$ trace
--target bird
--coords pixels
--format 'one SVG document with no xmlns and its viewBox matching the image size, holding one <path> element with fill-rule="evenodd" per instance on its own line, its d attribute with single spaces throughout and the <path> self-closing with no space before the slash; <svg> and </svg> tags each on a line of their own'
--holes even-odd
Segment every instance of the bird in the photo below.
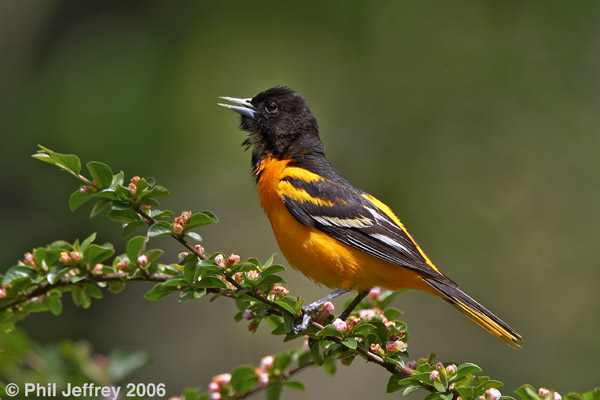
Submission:
<svg viewBox="0 0 600 400">
<path fill-rule="evenodd" d="M 252 171 L 261 205 L 269 220 L 279 248 L 289 264 L 315 282 L 336 290 L 331 294 L 303 308 L 303 318 L 294 329 L 296 333 L 303 331 L 310 321 L 310 315 L 321 305 L 335 297 L 352 290 L 359 293 L 340 316 L 343 321 L 368 293 L 374 287 L 396 290 L 408 288 L 425 292 L 442 298 L 490 333 L 514 349 L 520 347 L 521 335 L 500 319 L 461 290 L 456 283 L 440 271 L 417 243 L 391 208 L 375 197 L 355 187 L 332 166 L 325 156 L 325 147 L 320 138 L 318 123 L 305 99 L 289 87 L 277 86 L 261 92 L 251 98 L 219 97 L 227 102 L 217 104 L 241 115 L 240 129 L 248 133 L 243 143 L 246 149 L 251 149 Z"/>
</svg>

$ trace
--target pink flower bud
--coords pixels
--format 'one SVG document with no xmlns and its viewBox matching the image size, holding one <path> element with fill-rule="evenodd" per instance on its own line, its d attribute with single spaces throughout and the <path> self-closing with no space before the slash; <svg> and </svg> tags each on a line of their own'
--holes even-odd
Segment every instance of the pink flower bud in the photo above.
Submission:
<svg viewBox="0 0 600 400">
<path fill-rule="evenodd" d="M 225 260 L 223 255 L 222 254 L 218 254 L 214 259 L 214 263 L 218 266 L 222 268 L 225 266 Z"/>
<path fill-rule="evenodd" d="M 211 400 L 221 400 L 222 398 L 222 396 L 220 392 L 213 392 L 209 394 L 211 395 L 210 396 Z"/>
<path fill-rule="evenodd" d="M 203 255 L 205 254 L 205 248 L 202 246 L 198 244 L 199 245 L 195 245 L 194 247 L 197 253 Z"/>
<path fill-rule="evenodd" d="M 457 372 L 457 366 L 455 364 L 451 364 L 447 366 L 445 368 L 448 374 L 451 375 Z"/>
<path fill-rule="evenodd" d="M 182 224 L 175 222 L 174 222 L 172 226 L 172 230 L 174 234 L 180 234 L 184 231 L 184 227 Z"/>
<path fill-rule="evenodd" d="M 226 262 L 226 263 L 228 266 L 232 266 L 241 261 L 241 260 L 240 256 L 235 254 L 231 254 L 228 258 Z"/>
<path fill-rule="evenodd" d="M 212 382 L 218 383 L 217 384 L 222 387 L 229 385 L 231 381 L 232 376 L 228 373 L 224 373 L 213 377 Z"/>
<path fill-rule="evenodd" d="M 240 272 L 236 272 L 233 277 L 236 282 L 241 282 L 243 279 L 243 274 Z"/>
<path fill-rule="evenodd" d="M 71 251 L 70 254 L 70 258 L 74 261 L 79 261 L 81 257 L 81 254 L 77 251 Z"/>
<path fill-rule="evenodd" d="M 430 380 L 435 381 L 437 381 L 439 378 L 439 372 L 438 370 L 434 370 L 430 372 L 429 376 Z"/>
<path fill-rule="evenodd" d="M 215 393 L 220 391 L 220 387 L 218 383 L 214 382 L 210 382 L 208 386 L 208 389 L 210 393 Z"/>
<path fill-rule="evenodd" d="M 386 350 L 391 353 L 398 352 L 402 352 L 406 351 L 407 347 L 406 343 L 400 340 L 395 341 L 387 343 L 386 346 Z"/>
<path fill-rule="evenodd" d="M 4 298 L 4 296 L 5 298 L 7 294 L 5 290 L 4 289 L 0 289 L 0 299 Z"/>
<path fill-rule="evenodd" d="M 486 397 L 491 400 L 499 400 L 501 396 L 501 392 L 497 389 L 495 388 L 491 388 L 487 390 L 486 391 Z"/>
<path fill-rule="evenodd" d="M 369 297 L 373 299 L 377 300 L 379 296 L 381 293 L 381 288 L 379 287 L 374 287 L 369 291 L 368 296 Z"/>
<path fill-rule="evenodd" d="M 439 370 L 444 369 L 444 365 L 440 362 L 438 362 L 435 366 L 436 370 Z"/>
<path fill-rule="evenodd" d="M 117 267 L 120 271 L 124 271 L 126 270 L 129 263 L 129 260 L 125 258 L 117 263 Z"/>
<path fill-rule="evenodd" d="M 478 395 L 478 400 L 485 400 L 485 396 L 484 395 L 480 395 L 479 397 Z"/>
<path fill-rule="evenodd" d="M 265 387 L 269 384 L 270 380 L 270 378 L 268 374 L 264 372 L 263 372 L 258 375 L 258 383 L 261 387 Z"/>
<path fill-rule="evenodd" d="M 543 397 L 548 396 L 550 394 L 550 390 L 546 388 L 542 387 L 541 386 L 538 390 L 538 394 Z"/>
<path fill-rule="evenodd" d="M 137 264 L 141 266 L 145 266 L 148 262 L 148 259 L 146 255 L 144 253 L 137 258 Z"/>
<path fill-rule="evenodd" d="M 254 281 L 258 279 L 260 275 L 260 272 L 256 270 L 251 270 L 247 272 L 246 275 L 248 279 Z"/>
<path fill-rule="evenodd" d="M 418 364 L 417 365 L 417 361 L 410 361 L 407 363 L 407 367 L 414 370 L 416 369 Z"/>
<path fill-rule="evenodd" d="M 246 320 L 251 320 L 254 316 L 254 312 L 251 310 L 250 309 L 246 309 L 243 313 L 242 318 Z"/>
<path fill-rule="evenodd" d="M 553 399 L 556 400 L 561 400 L 562 398 L 562 397 L 558 392 L 554 392 Z"/>
<path fill-rule="evenodd" d="M 361 321 L 361 319 L 357 317 L 353 316 L 350 316 L 347 321 L 346 321 L 349 327 L 352 328 L 358 325 Z"/>
<path fill-rule="evenodd" d="M 178 255 L 179 262 L 180 261 L 182 261 L 191 253 L 187 252 L 180 252 Z"/>
<path fill-rule="evenodd" d="M 183 211 L 180 216 L 186 224 L 188 222 L 190 217 L 192 216 L 192 212 L 190 211 Z"/>
<path fill-rule="evenodd" d="M 91 190 L 90 186 L 85 185 L 81 185 L 79 190 L 81 193 L 86 194 Z"/>
<path fill-rule="evenodd" d="M 381 348 L 380 344 L 376 343 L 372 343 L 370 346 L 370 348 L 371 352 L 372 352 L 379 355 L 383 355 L 384 353 L 383 349 Z"/>
<path fill-rule="evenodd" d="M 136 196 L 137 192 L 137 186 L 133 182 L 128 185 L 128 189 L 130 193 L 132 196 Z"/>
<path fill-rule="evenodd" d="M 332 323 L 332 324 L 338 332 L 344 332 L 348 330 L 348 327 L 345 321 L 340 320 L 342 319 L 336 318 Z"/>
<path fill-rule="evenodd" d="M 260 368 L 262 371 L 266 371 L 270 370 L 273 366 L 274 362 L 274 357 L 270 355 L 263 357 L 260 362 Z"/>
<path fill-rule="evenodd" d="M 334 304 L 328 301 L 329 302 L 324 303 L 322 307 L 324 311 L 325 311 L 329 313 L 334 313 L 335 309 L 335 308 Z"/>
<path fill-rule="evenodd" d="M 101 274 L 103 273 L 103 269 L 104 265 L 102 264 L 97 264 L 94 266 L 93 273 L 97 274 Z"/>
<path fill-rule="evenodd" d="M 24 263 L 27 265 L 34 266 L 35 264 L 34 260 L 34 256 L 31 252 L 27 252 L 24 256 Z"/>
<path fill-rule="evenodd" d="M 59 260 L 62 264 L 67 264 L 71 262 L 71 259 L 69 253 L 65 251 L 64 251 L 62 252 L 61 252 Z"/>
</svg>

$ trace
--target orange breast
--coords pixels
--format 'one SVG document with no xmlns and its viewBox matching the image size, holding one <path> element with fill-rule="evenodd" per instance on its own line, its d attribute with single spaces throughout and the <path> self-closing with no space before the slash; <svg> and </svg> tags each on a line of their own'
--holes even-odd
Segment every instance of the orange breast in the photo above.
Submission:
<svg viewBox="0 0 600 400">
<path fill-rule="evenodd" d="M 392 289 L 411 288 L 439 295 L 413 271 L 387 262 L 351 247 L 316 229 L 304 226 L 293 217 L 282 202 L 285 185 L 281 185 L 282 178 L 289 176 L 298 177 L 301 173 L 304 180 L 321 179 L 318 175 L 293 167 L 288 167 L 289 160 L 277 160 L 268 156 L 261 162 L 256 171 L 260 176 L 258 183 L 258 190 L 261 204 L 271 223 L 272 228 L 281 251 L 292 267 L 300 271 L 311 279 L 328 287 L 350 289 L 364 291 L 376 286 Z"/>
</svg>

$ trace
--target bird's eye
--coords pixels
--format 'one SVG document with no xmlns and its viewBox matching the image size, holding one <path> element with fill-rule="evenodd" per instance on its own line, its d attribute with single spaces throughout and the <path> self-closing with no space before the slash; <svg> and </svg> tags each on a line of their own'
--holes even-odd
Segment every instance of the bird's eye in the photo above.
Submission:
<svg viewBox="0 0 600 400">
<path fill-rule="evenodd" d="M 277 112 L 278 108 L 277 104 L 273 102 L 269 103 L 265 106 L 265 107 L 268 113 L 273 113 Z"/>
</svg>

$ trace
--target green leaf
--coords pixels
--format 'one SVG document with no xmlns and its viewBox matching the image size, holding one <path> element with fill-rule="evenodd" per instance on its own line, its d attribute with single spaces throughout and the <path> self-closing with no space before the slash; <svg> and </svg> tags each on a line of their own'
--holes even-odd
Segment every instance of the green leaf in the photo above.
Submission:
<svg viewBox="0 0 600 400">
<path fill-rule="evenodd" d="M 335 358 L 331 357 L 325 360 L 323 364 L 323 368 L 328 374 L 333 375 L 334 375 L 337 369 L 337 361 Z"/>
<path fill-rule="evenodd" d="M 87 247 L 96 239 L 96 233 L 93 233 L 85 239 L 81 244 L 79 247 L 79 251 L 82 253 L 86 251 Z"/>
<path fill-rule="evenodd" d="M 70 268 L 66 266 L 58 266 L 51 269 L 46 277 L 49 283 L 53 285 L 68 272 Z"/>
<path fill-rule="evenodd" d="M 137 258 L 145 251 L 145 246 L 149 238 L 145 236 L 135 236 L 128 241 L 126 247 L 126 254 L 130 261 L 130 262 L 135 263 L 137 262 Z"/>
<path fill-rule="evenodd" d="M 196 285 L 196 287 L 201 288 L 225 288 L 227 287 L 225 283 L 221 280 L 215 277 L 211 277 L 209 276 L 207 277 L 203 277 Z"/>
<path fill-rule="evenodd" d="M 217 217 L 209 211 L 205 211 L 200 213 L 194 214 L 189 218 L 188 222 L 185 227 L 187 229 L 202 225 L 211 224 L 218 222 Z"/>
<path fill-rule="evenodd" d="M 90 218 L 93 218 L 100 214 L 106 207 L 106 206 L 112 202 L 108 199 L 102 198 L 100 198 L 95 204 L 90 213 Z"/>
<path fill-rule="evenodd" d="M 258 381 L 252 366 L 240 366 L 235 369 L 232 373 L 231 384 L 234 390 L 238 393 L 243 393 L 251 389 Z"/>
<path fill-rule="evenodd" d="M 283 387 L 281 383 L 276 383 L 268 386 L 266 390 L 266 400 L 280 400 L 282 397 L 282 391 Z"/>
<path fill-rule="evenodd" d="M 53 315 L 58 316 L 62 313 L 63 305 L 62 307 L 62 302 L 60 298 L 60 296 L 47 296 L 46 298 L 45 296 L 45 301 L 48 306 L 48 307 Z"/>
<path fill-rule="evenodd" d="M 146 293 L 145 293 L 144 297 L 148 300 L 153 301 L 155 301 L 167 296 L 172 293 L 176 291 L 177 291 L 177 287 L 169 287 L 162 284 L 157 284 L 156 286 Z"/>
<path fill-rule="evenodd" d="M 169 210 L 164 210 L 154 209 L 150 211 L 150 216 L 156 219 L 167 219 L 173 217 L 174 213 L 173 212 Z"/>
<path fill-rule="evenodd" d="M 387 393 L 391 393 L 410 385 L 416 383 L 416 381 L 410 378 L 402 378 L 396 375 L 392 375 L 389 379 L 387 385 L 387 390 L 386 388 Z"/>
<path fill-rule="evenodd" d="M 148 228 L 147 236 L 152 238 L 162 236 L 168 236 L 173 234 L 172 229 L 171 231 L 171 226 L 172 225 L 167 222 L 162 221 L 155 223 Z"/>
<path fill-rule="evenodd" d="M 583 399 L 586 400 L 600 400 L 600 388 L 596 388 L 591 391 L 584 393 L 583 394 Z"/>
<path fill-rule="evenodd" d="M 385 317 L 390 321 L 395 319 L 403 315 L 403 312 L 402 311 L 395 308 L 389 307 L 391 308 L 387 308 L 384 312 Z"/>
<path fill-rule="evenodd" d="M 94 197 L 106 199 L 113 201 L 118 199 L 118 196 L 116 192 L 113 188 L 106 188 L 94 193 L 92 196 Z"/>
<path fill-rule="evenodd" d="M 57 153 L 40 145 L 37 145 L 44 151 L 38 151 L 38 154 L 34 155 L 33 157 L 62 167 L 76 174 L 79 174 L 81 170 L 81 164 L 80 160 L 77 156 L 68 154 L 68 155 Z M 44 153 L 49 156 L 50 160 L 43 156 Z"/>
<path fill-rule="evenodd" d="M 466 399 L 473 399 L 474 397 L 474 389 L 471 387 L 457 387 L 455 390 L 460 394 L 461 398 Z"/>
<path fill-rule="evenodd" d="M 124 289 L 126 285 L 125 282 L 120 282 L 114 281 L 108 283 L 108 287 L 110 292 L 115 294 L 120 292 Z"/>
<path fill-rule="evenodd" d="M 169 195 L 169 191 L 164 187 L 159 185 L 155 185 L 152 189 L 144 191 L 144 192 L 140 194 L 139 198 L 141 199 L 158 197 L 163 196 L 167 196 Z"/>
<path fill-rule="evenodd" d="M 71 194 L 69 201 L 69 207 L 72 212 L 79 208 L 79 207 L 92 198 L 91 194 L 83 193 L 79 190 L 77 190 Z"/>
<path fill-rule="evenodd" d="M 266 277 L 280 272 L 285 271 L 285 267 L 281 265 L 272 265 L 269 267 L 264 269 L 261 273 L 261 277 L 265 278 Z"/>
<path fill-rule="evenodd" d="M 318 337 L 324 337 L 331 336 L 335 337 L 340 336 L 340 334 L 332 324 L 328 324 L 321 330 L 316 333 L 317 338 Z"/>
<path fill-rule="evenodd" d="M 275 356 L 274 359 L 273 365 L 273 369 L 279 370 L 283 370 L 289 366 L 292 360 L 292 358 L 289 354 L 283 353 Z"/>
<path fill-rule="evenodd" d="M 473 374 L 478 373 L 482 371 L 481 368 L 474 364 L 470 363 L 467 363 L 460 365 L 457 369 L 456 373 L 454 375 L 455 378 L 459 378 L 468 374 Z"/>
<path fill-rule="evenodd" d="M 132 235 L 140 226 L 144 225 L 144 221 L 138 220 L 140 221 L 134 221 L 127 224 L 123 227 L 122 234 L 121 233 L 122 238 L 126 238 Z"/>
<path fill-rule="evenodd" d="M 189 283 L 193 283 L 195 277 L 196 269 L 197 268 L 195 263 L 186 263 L 185 267 L 184 268 L 184 276 L 185 280 Z"/>
<path fill-rule="evenodd" d="M 82 288 L 78 286 L 74 286 L 71 290 L 71 293 L 74 304 L 85 309 L 89 308 L 91 304 L 91 300 L 89 296 L 86 294 Z"/>
<path fill-rule="evenodd" d="M 115 252 L 113 245 L 109 243 L 106 243 L 102 245 L 91 244 L 88 246 L 83 254 L 83 262 L 93 267 L 97 264 L 101 263 L 111 257 Z"/>
<path fill-rule="evenodd" d="M 123 210 L 112 208 L 108 215 L 109 218 L 115 221 L 128 223 L 135 221 L 140 220 L 139 214 L 130 209 Z"/>
<path fill-rule="evenodd" d="M 319 342 L 314 342 L 310 348 L 311 359 L 312 358 L 316 365 L 321 366 L 323 365 L 324 361 L 324 357 Z"/>
<path fill-rule="evenodd" d="M 520 396 L 523 400 L 538 400 L 539 398 L 536 391 L 534 387 L 528 384 L 525 384 L 520 387 L 513 392 Z"/>
<path fill-rule="evenodd" d="M 101 289 L 95 284 L 90 283 L 85 285 L 84 286 L 85 293 L 91 297 L 92 298 L 101 299 L 103 296 Z"/>
<path fill-rule="evenodd" d="M 185 236 L 197 242 L 202 242 L 202 238 L 199 234 L 195 232 L 190 231 L 185 233 Z"/>
<path fill-rule="evenodd" d="M 15 283 L 21 281 L 29 280 L 36 276 L 37 272 L 29 266 L 12 266 L 5 274 L 2 282 L 2 286 Z"/>
<path fill-rule="evenodd" d="M 285 310 L 292 315 L 295 315 L 296 313 L 293 307 L 289 305 L 282 301 L 274 301 L 275 305 L 276 304 Z"/>
<path fill-rule="evenodd" d="M 349 348 L 353 350 L 357 348 L 357 343 L 356 339 L 352 338 L 348 338 L 344 340 L 343 339 L 342 344 Z"/>
<path fill-rule="evenodd" d="M 164 253 L 164 251 L 160 249 L 150 249 L 152 250 L 147 250 L 145 254 L 146 254 L 148 260 L 148 264 L 151 263 L 159 257 Z"/>
<path fill-rule="evenodd" d="M 305 391 L 306 389 L 305 385 L 300 381 L 298 380 L 288 380 L 283 382 L 283 385 L 290 388 L 302 391 Z"/>
<path fill-rule="evenodd" d="M 421 388 L 422 386 L 418 384 L 414 384 L 406 387 L 403 392 L 403 396 L 405 396 Z"/>
<path fill-rule="evenodd" d="M 113 177 L 113 173 L 110 167 L 103 163 L 95 161 L 90 161 L 86 165 L 93 179 L 99 187 L 107 187 L 111 185 Z"/>
</svg>

